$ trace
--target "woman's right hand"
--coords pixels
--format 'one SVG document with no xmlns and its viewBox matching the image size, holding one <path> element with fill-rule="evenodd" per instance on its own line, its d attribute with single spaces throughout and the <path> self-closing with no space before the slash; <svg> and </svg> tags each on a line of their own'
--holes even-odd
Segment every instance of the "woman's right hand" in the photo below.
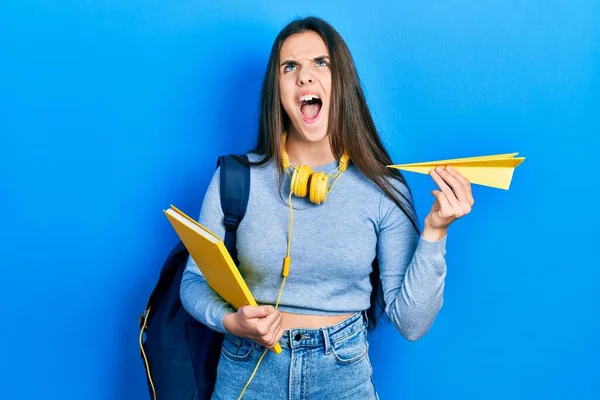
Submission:
<svg viewBox="0 0 600 400">
<path fill-rule="evenodd" d="M 283 335 L 282 323 L 283 321 L 281 313 L 272 306 L 267 305 L 265 306 L 242 306 L 236 312 L 225 315 L 223 322 L 225 329 L 230 333 L 236 336 L 245 337 L 263 346 L 270 348 L 274 346 Z"/>
</svg>

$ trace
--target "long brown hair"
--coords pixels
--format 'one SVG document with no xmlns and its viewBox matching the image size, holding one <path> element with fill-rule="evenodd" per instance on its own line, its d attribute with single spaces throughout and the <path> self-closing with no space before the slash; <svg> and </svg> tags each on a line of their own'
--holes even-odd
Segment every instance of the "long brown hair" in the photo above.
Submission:
<svg viewBox="0 0 600 400">
<path fill-rule="evenodd" d="M 406 186 L 411 197 L 410 189 L 400 171 L 385 167 L 392 164 L 391 158 L 381 142 L 366 101 L 351 53 L 341 35 L 327 22 L 317 17 L 307 17 L 292 21 L 280 32 L 273 43 L 261 92 L 258 140 L 254 152 L 266 155 L 263 159 L 250 165 L 262 165 L 274 159 L 278 167 L 280 186 L 283 181 L 284 172 L 281 160 L 282 132 L 288 129 L 289 119 L 281 104 L 279 85 L 279 64 L 280 50 L 284 41 L 290 36 L 308 31 L 312 31 L 320 35 L 329 50 L 332 83 L 332 94 L 328 128 L 330 144 L 334 155 L 339 159 L 346 150 L 355 166 L 369 179 L 378 185 L 410 219 L 419 236 L 420 232 L 413 202 L 390 183 L 395 179 Z M 380 315 L 384 314 L 385 307 L 378 263 L 374 259 L 373 270 L 370 276 L 372 286 L 371 305 L 367 313 L 369 317 L 369 330 L 375 329 Z"/>
</svg>

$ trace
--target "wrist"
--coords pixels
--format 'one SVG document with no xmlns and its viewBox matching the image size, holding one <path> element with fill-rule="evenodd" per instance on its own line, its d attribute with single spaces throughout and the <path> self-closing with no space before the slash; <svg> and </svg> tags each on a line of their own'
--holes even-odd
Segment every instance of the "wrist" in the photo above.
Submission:
<svg viewBox="0 0 600 400">
<path fill-rule="evenodd" d="M 235 336 L 237 331 L 236 326 L 236 321 L 235 317 L 236 313 L 232 312 L 231 313 L 227 313 L 223 318 L 223 326 L 226 331 L 231 334 Z"/>
<path fill-rule="evenodd" d="M 426 240 L 431 241 L 438 241 L 442 239 L 446 236 L 448 228 L 433 228 L 429 226 L 426 225 L 422 233 L 421 237 Z"/>
</svg>

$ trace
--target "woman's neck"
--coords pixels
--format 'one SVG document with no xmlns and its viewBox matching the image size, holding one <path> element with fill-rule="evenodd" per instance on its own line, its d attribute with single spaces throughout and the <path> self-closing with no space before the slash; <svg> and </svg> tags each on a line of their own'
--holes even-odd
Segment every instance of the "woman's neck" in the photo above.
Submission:
<svg viewBox="0 0 600 400">
<path fill-rule="evenodd" d="M 302 140 L 296 135 L 290 132 L 286 142 L 286 151 L 289 157 L 291 164 L 295 166 L 304 165 L 308 165 L 312 167 L 317 167 L 336 161 L 329 142 L 329 137 L 327 136 L 322 140 L 318 142 L 314 142 Z"/>
</svg>

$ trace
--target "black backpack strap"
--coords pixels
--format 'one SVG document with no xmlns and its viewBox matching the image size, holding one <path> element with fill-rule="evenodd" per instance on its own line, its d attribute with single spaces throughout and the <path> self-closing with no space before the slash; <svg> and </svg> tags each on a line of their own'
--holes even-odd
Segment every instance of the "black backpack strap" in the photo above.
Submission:
<svg viewBox="0 0 600 400">
<path fill-rule="evenodd" d="M 245 214 L 249 197 L 250 183 L 250 166 L 241 162 L 236 156 L 230 155 L 225 156 L 220 156 L 217 165 L 221 167 L 220 172 L 220 183 L 221 205 L 224 215 L 224 221 L 226 232 L 224 243 L 236 264 L 238 264 L 236 242 L 236 232 L 239 225 Z M 247 162 L 249 158 L 245 155 L 237 156 Z"/>
</svg>

